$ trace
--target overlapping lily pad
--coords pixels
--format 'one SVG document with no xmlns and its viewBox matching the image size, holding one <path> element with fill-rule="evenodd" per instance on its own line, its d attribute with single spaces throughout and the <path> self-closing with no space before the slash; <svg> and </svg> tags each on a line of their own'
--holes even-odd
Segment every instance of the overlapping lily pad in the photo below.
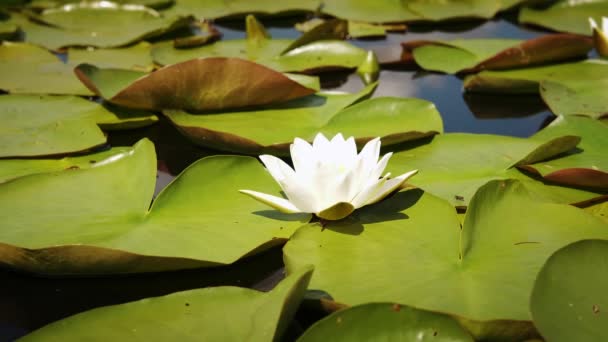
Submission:
<svg viewBox="0 0 608 342">
<path fill-rule="evenodd" d="M 61 7 L 46 10 L 31 20 L 22 16 L 17 22 L 24 32 L 26 41 L 38 45 L 54 50 L 71 46 L 118 47 L 178 29 L 187 25 L 190 20 L 188 18 L 162 15 L 151 9 L 142 6 L 126 4 L 122 5 L 106 1 L 93 1 L 65 5 Z"/>
<path fill-rule="evenodd" d="M 598 23 L 602 16 L 608 16 L 608 1 L 602 0 L 580 1 L 559 0 L 546 9 L 537 9 L 525 7 L 519 12 L 519 23 L 531 24 L 548 28 L 557 31 L 569 32 L 574 33 L 590 35 L 592 30 L 589 25 L 588 18 L 594 18 Z"/>
<path fill-rule="evenodd" d="M 571 151 L 565 156 L 528 165 L 520 165 L 521 168 L 541 175 L 546 179 L 560 184 L 597 188 L 608 192 L 608 126 L 600 121 L 578 116 L 570 116 L 568 117 L 559 117 L 547 127 L 532 137 L 538 139 L 545 140 L 568 134 L 580 136 L 582 139 L 576 150 Z"/>
<path fill-rule="evenodd" d="M 153 144 L 143 139 L 131 149 L 119 153 L 104 164 L 91 168 L 35 174 L 15 179 L 2 185 L 0 193 L 0 214 L 3 218 L 3 228 L 0 234 L 0 262 L 6 266 L 28 272 L 53 275 L 114 274 L 161 271 L 228 264 L 238 259 L 283 242 L 298 227 L 310 219 L 309 215 L 285 215 L 277 213 L 239 193 L 237 189 L 246 188 L 278 194 L 279 187 L 255 158 L 234 156 L 219 156 L 203 159 L 193 164 L 160 193 L 150 209 L 150 202 L 155 185 L 156 161 Z"/>
<path fill-rule="evenodd" d="M 604 116 L 608 111 L 608 99 L 602 95 L 607 84 L 608 74 L 608 62 L 600 60 L 587 60 L 582 62 L 568 63 L 516 70 L 502 71 L 485 71 L 465 79 L 464 86 L 467 91 L 478 92 L 511 93 L 541 93 L 543 99 L 556 114 L 567 115 L 575 114 L 586 115 L 598 118 Z"/>
<path fill-rule="evenodd" d="M 180 131 L 197 144 L 222 150 L 255 155 L 265 153 L 284 155 L 289 153 L 289 145 L 296 136 L 310 141 L 319 131 L 330 137 L 340 132 L 347 136 L 354 136 L 359 145 L 375 137 L 382 137 L 383 147 L 439 133 L 443 131 L 441 118 L 434 105 L 427 101 L 412 98 L 408 99 L 386 97 L 367 100 L 349 107 L 348 106 L 370 93 L 376 85 L 371 85 L 358 94 L 319 94 L 277 106 L 269 107 L 259 110 L 225 113 L 218 115 L 194 115 L 181 111 L 164 111 L 164 113 Z"/>
<path fill-rule="evenodd" d="M 68 64 L 73 67 L 83 63 L 92 64 L 100 68 L 109 68 L 128 69 L 147 72 L 152 71 L 155 67 L 150 54 L 150 44 L 146 42 L 142 42 L 132 46 L 124 48 L 102 49 L 82 49 L 72 48 L 68 50 Z"/>
<path fill-rule="evenodd" d="M 403 50 L 401 58 L 403 63 L 414 63 L 427 70 L 450 73 L 465 72 L 477 72 L 481 70 L 495 70 L 517 68 L 533 65 L 561 61 L 584 56 L 593 48 L 593 42 L 591 38 L 579 35 L 567 34 L 554 34 L 532 39 L 526 41 L 510 39 L 476 39 L 445 41 L 413 41 L 402 43 Z"/>
<path fill-rule="evenodd" d="M 542 139 L 527 139 L 494 135 L 450 133 L 434 137 L 432 142 L 412 148 L 407 148 L 395 153 L 387 166 L 387 171 L 397 175 L 404 170 L 418 169 L 419 173 L 409 181 L 413 185 L 417 186 L 434 195 L 444 199 L 458 207 L 466 207 L 477 189 L 490 180 L 514 178 L 521 180 L 532 192 L 543 198 L 561 203 L 580 203 L 602 196 L 601 192 L 587 191 L 545 184 L 530 177 L 513 167 L 517 165 L 525 165 L 550 158 L 573 149 L 579 141 L 578 137 L 570 135 L 560 134 Z"/>
<path fill-rule="evenodd" d="M 355 68 L 365 61 L 367 55 L 366 51 L 347 42 L 339 40 L 327 40 L 313 41 L 324 36 L 314 34 L 294 45 L 297 41 L 289 39 L 271 39 L 262 26 L 252 17 L 247 17 L 247 39 L 221 41 L 190 49 L 176 49 L 171 42 L 166 42 L 155 44 L 152 50 L 152 55 L 155 62 L 161 65 L 174 64 L 195 58 L 214 57 L 235 57 L 250 60 L 281 72 L 299 72 L 332 69 Z"/>
<path fill-rule="evenodd" d="M 573 206 L 540 202 L 517 180 L 502 181 L 492 181 L 481 187 L 472 200 L 462 227 L 452 205 L 419 189 L 403 191 L 375 205 L 358 210 L 346 220 L 325 223 L 323 228 L 318 222 L 304 226 L 295 233 L 284 248 L 284 258 L 288 272 L 293 272 L 308 264 L 313 264 L 316 268 L 309 287 L 329 292 L 337 302 L 354 305 L 370 302 L 394 302 L 457 316 L 464 321 L 471 320 L 480 328 L 478 338 L 490 337 L 508 340 L 523 340 L 530 335 L 531 324 L 527 323 L 528 329 L 508 329 L 523 326 L 531 319 L 528 308 L 529 298 L 536 275 L 547 258 L 556 250 L 574 241 L 589 238 L 608 238 L 605 222 Z"/>
<path fill-rule="evenodd" d="M 0 47 L 0 85 L 0 89 L 13 93 L 69 94 L 80 95 L 92 95 L 92 92 L 87 89 L 76 77 L 73 72 L 73 67 L 67 65 L 61 61 L 53 54 L 42 48 L 28 44 L 4 42 Z"/>
<path fill-rule="evenodd" d="M 550 257 L 539 273 L 532 293 L 530 306 L 535 325 L 543 336 L 549 341 L 563 342 L 572 341 L 602 341 L 608 339 L 608 315 L 606 311 L 608 307 L 608 298 L 605 294 L 605 290 L 608 285 L 608 240 L 588 240 L 574 243 L 559 250 Z"/>
<path fill-rule="evenodd" d="M 422 341 L 431 340 L 441 342 L 445 341 L 456 342 L 473 342 L 471 336 L 453 319 L 444 315 L 425 311 L 397 304 L 383 303 L 370 303 L 356 306 L 339 311 L 317 322 L 304 333 L 298 340 L 299 342 L 328 340 L 335 341 L 371 341 L 375 340 L 396 341 Z"/>
<path fill-rule="evenodd" d="M 165 67 L 151 74 L 115 69 L 104 70 L 88 64 L 79 65 L 75 70 L 78 77 L 89 89 L 110 102 L 132 108 L 161 110 L 166 109 L 181 109 L 195 111 L 209 111 L 261 105 L 283 102 L 312 94 L 316 91 L 303 86 L 281 73 L 239 58 L 217 58 L 195 59 Z"/>
<path fill-rule="evenodd" d="M 12 157 L 35 156 L 62 154 L 86 150 L 105 143 L 106 138 L 100 128 L 111 129 L 142 127 L 153 123 L 158 120 L 156 116 L 150 113 L 135 111 L 129 111 L 113 107 L 105 107 L 101 105 L 78 97 L 70 96 L 9 95 L 8 95 L 0 96 L 0 117 L 3 124 L 1 129 L 0 142 L 0 157 Z"/>
<path fill-rule="evenodd" d="M 217 341 L 268 341 L 279 340 L 295 313 L 307 287 L 312 271 L 310 267 L 286 278 L 271 291 L 267 293 L 239 287 L 219 287 L 191 290 L 129 303 L 100 308 L 79 314 L 49 325 L 38 330 L 25 337 L 21 341 L 57 341 L 76 340 L 99 341 L 132 339 L 144 340 Z"/>
</svg>

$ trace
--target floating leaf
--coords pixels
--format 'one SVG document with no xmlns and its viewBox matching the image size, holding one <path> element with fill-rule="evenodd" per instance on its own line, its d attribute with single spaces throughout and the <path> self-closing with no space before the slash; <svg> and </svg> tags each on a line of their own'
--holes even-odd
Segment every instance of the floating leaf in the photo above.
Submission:
<svg viewBox="0 0 608 342">
<path fill-rule="evenodd" d="M 377 81 L 379 77 L 380 71 L 380 66 L 376 54 L 372 51 L 368 51 L 366 59 L 359 65 L 357 69 L 357 73 L 361 78 L 364 84 L 370 84 Z"/>
<path fill-rule="evenodd" d="M 235 112 L 218 115 L 193 115 L 180 111 L 165 111 L 164 113 L 180 131 L 197 144 L 223 150 L 255 155 L 265 153 L 284 155 L 289 154 L 289 145 L 296 136 L 311 141 L 319 131 L 330 137 L 340 132 L 347 136 L 354 136 L 360 145 L 375 137 L 381 137 L 384 146 L 427 136 L 442 132 L 442 124 L 440 116 L 433 104 L 420 99 L 380 98 L 368 100 L 345 108 L 370 92 L 375 84 L 358 94 L 339 95 L 321 94 L 293 101 L 281 106 L 275 106 L 256 111 Z M 266 129 L 272 125 L 272 130 Z"/>
<path fill-rule="evenodd" d="M 182 109 L 194 111 L 209 111 L 282 102 L 312 94 L 314 90 L 303 86 L 280 73 L 249 61 L 233 58 L 200 58 L 168 66 L 150 74 L 145 74 L 116 69 L 100 69 L 88 64 L 79 65 L 75 70 L 76 74 L 87 87 L 108 101 L 131 108 L 150 109 Z"/>
<path fill-rule="evenodd" d="M 61 7 L 47 10 L 35 18 L 37 22 L 22 17 L 17 21 L 25 35 L 25 41 L 54 50 L 70 46 L 118 47 L 178 29 L 186 26 L 190 20 L 186 18 L 162 15 L 144 6 L 130 5 L 120 5 L 107 1 L 94 1 L 75 4 L 68 4 Z"/>
<path fill-rule="evenodd" d="M 387 171 L 397 175 L 405 169 L 418 169 L 419 173 L 408 182 L 438 197 L 443 198 L 457 207 L 466 207 L 474 194 L 480 186 L 491 180 L 514 178 L 521 180 L 531 191 L 547 200 L 551 200 L 561 203 L 579 203 L 599 197 L 599 193 L 543 184 L 527 176 L 512 166 L 543 160 L 573 149 L 579 141 L 578 137 L 561 135 L 557 137 L 544 139 L 527 139 L 494 135 L 450 133 L 434 137 L 432 142 L 396 152 L 390 160 Z"/>
<path fill-rule="evenodd" d="M 303 40 L 277 39 L 271 39 L 262 25 L 252 15 L 246 18 L 247 39 L 220 41 L 200 47 L 189 49 L 176 49 L 168 42 L 155 44 L 152 50 L 152 55 L 155 62 L 161 65 L 173 64 L 196 58 L 215 57 L 232 57 L 250 60 L 281 72 L 307 72 L 330 69 L 350 69 L 358 67 L 365 59 L 368 52 L 347 42 L 336 40 L 314 40 L 341 33 L 344 25 L 332 25 L 343 22 L 336 21 L 328 27 L 320 29 L 324 32 L 311 33 L 303 36 Z"/>
<path fill-rule="evenodd" d="M 0 99 L 0 117 L 3 123 L 2 132 L 0 136 L 0 157 L 17 157 L 62 154 L 83 151 L 105 143 L 106 139 L 99 127 L 106 129 L 116 129 L 141 127 L 149 125 L 158 121 L 157 117 L 150 113 L 126 110 L 113 107 L 105 107 L 99 104 L 74 96 L 10 95 L 2 95 Z"/>
<path fill-rule="evenodd" d="M 0 85 L 0 89 L 13 93 L 69 94 L 80 95 L 93 95 L 77 78 L 74 74 L 71 66 L 67 65 L 62 62 L 53 54 L 42 48 L 27 44 L 4 42 L 0 47 Z"/>
<path fill-rule="evenodd" d="M 276 15 L 293 13 L 298 12 L 314 12 L 320 6 L 320 1 L 314 0 L 285 0 L 281 1 L 269 0 L 259 0 L 255 1 L 243 0 L 232 0 L 228 2 L 221 0 L 211 0 L 203 2 L 196 0 L 180 0 L 166 12 L 176 15 L 191 15 L 201 19 L 215 19 L 224 17 L 243 16 L 252 13 L 266 15 Z"/>
<path fill-rule="evenodd" d="M 341 310 L 317 322 L 298 339 L 299 342 L 328 340 L 335 341 L 375 341 L 379 340 L 392 341 L 420 341 L 455 342 L 459 341 L 473 342 L 471 336 L 453 319 L 445 315 L 416 309 L 398 304 L 382 303 L 368 303 Z"/>
<path fill-rule="evenodd" d="M 413 62 L 426 70 L 439 71 L 448 73 L 469 72 L 477 72 L 481 70 L 495 70 L 517 68 L 533 65 L 561 61 L 584 56 L 593 48 L 593 41 L 588 37 L 570 34 L 552 34 L 524 41 L 509 39 L 475 39 L 444 41 L 413 41 L 402 43 L 403 50 L 401 58 L 405 64 Z"/>
<path fill-rule="evenodd" d="M 285 241 L 295 229 L 310 219 L 310 215 L 286 215 L 277 213 L 239 193 L 238 189 L 249 188 L 278 195 L 279 188 L 260 163 L 255 158 L 234 156 L 220 156 L 205 158 L 193 164 L 160 193 L 150 209 L 150 203 L 156 180 L 156 158 L 153 145 L 144 139 L 127 151 L 118 154 L 102 165 L 87 169 L 36 174 L 15 179 L 2 185 L 0 193 L 0 214 L 3 219 L 3 228 L 0 232 L 2 263 L 9 267 L 32 273 L 53 275 L 116 274 L 162 271 L 229 264 L 241 258 L 261 251 Z"/>
<path fill-rule="evenodd" d="M 608 2 L 603 0 L 579 1 L 559 0 L 546 9 L 536 9 L 525 7 L 519 12 L 519 23 L 531 24 L 548 28 L 557 31 L 561 31 L 589 35 L 591 34 L 591 29 L 589 25 L 588 18 L 593 18 L 599 23 L 602 16 L 608 16 Z"/>
<path fill-rule="evenodd" d="M 577 114 L 600 118 L 608 112 L 608 102 L 602 91 L 607 86 L 608 72 L 608 61 L 596 60 L 587 60 L 582 62 L 568 63 L 516 70 L 500 71 L 486 71 L 467 77 L 464 82 L 464 86 L 467 91 L 474 92 L 503 93 L 540 93 L 547 104 L 556 114 L 567 115 Z"/>
<path fill-rule="evenodd" d="M 294 41 L 280 53 L 283 54 L 295 49 L 317 41 L 328 40 L 342 40 L 346 38 L 348 34 L 348 23 L 344 20 L 334 19 L 323 22 L 304 34 Z"/>
<path fill-rule="evenodd" d="M 109 68 L 128 69 L 140 71 L 149 72 L 154 69 L 154 63 L 150 55 L 150 44 L 146 42 L 141 43 L 125 48 L 103 49 L 94 49 L 90 48 L 86 49 L 70 48 L 68 51 L 68 63 L 72 68 L 83 63 L 92 64 L 100 68 Z"/>
<path fill-rule="evenodd" d="M 608 323 L 608 298 L 605 294 L 608 283 L 608 241 L 602 240 L 587 240 L 573 243 L 555 252 L 546 262 L 537 277 L 532 294 L 530 306 L 535 325 L 543 336 L 549 341 L 603 341 L 608 339 L 608 331 L 606 327 Z"/>
<path fill-rule="evenodd" d="M 316 267 L 309 287 L 329 292 L 337 302 L 353 305 L 374 302 L 393 302 L 457 316 L 463 321 L 477 325 L 482 332 L 476 339 L 522 340 L 532 334 L 528 304 L 535 276 L 547 258 L 556 250 L 574 241 L 587 238 L 608 238 L 608 231 L 604 222 L 580 209 L 565 205 L 540 202 L 518 181 L 492 181 L 480 188 L 472 200 L 462 227 L 454 209 L 450 204 L 418 189 L 402 191 L 375 205 L 359 209 L 346 220 L 325 223 L 324 228 L 318 223 L 307 224 L 296 231 L 284 248 L 284 260 L 289 273 L 311 263 Z"/>
<path fill-rule="evenodd" d="M 529 165 L 521 165 L 520 168 L 539 174 L 546 179 L 553 182 L 574 186 L 589 187 L 608 190 L 608 158 L 605 157 L 608 150 L 608 125 L 594 119 L 576 116 L 559 117 L 548 126 L 532 137 L 544 140 L 568 134 L 580 136 L 582 139 L 577 149 L 559 158 L 543 161 Z"/>
<path fill-rule="evenodd" d="M 0 41 L 3 40 L 10 39 L 15 36 L 18 30 L 18 28 L 17 24 L 13 22 L 9 19 L 10 20 L 0 20 Z M 0 19 L 2 19 L 2 13 L 0 13 Z"/>
<path fill-rule="evenodd" d="M 174 3 L 174 0 L 112 0 L 113 3 L 118 4 L 125 4 L 140 5 L 156 9 L 161 9 L 171 5 Z M 59 7 L 66 4 L 70 4 L 79 3 L 83 0 L 32 0 L 29 4 L 30 8 L 45 9 Z"/>
<path fill-rule="evenodd" d="M 266 293 L 245 288 L 222 286 L 179 292 L 160 297 L 145 299 L 129 303 L 99 308 L 85 312 L 46 326 L 24 337 L 21 341 L 57 341 L 76 340 L 99 341 L 132 339 L 143 340 L 217 341 L 221 340 L 248 341 L 266 341 L 279 340 L 296 311 L 308 284 L 313 269 L 309 267 L 286 278 L 271 291 Z"/>
</svg>

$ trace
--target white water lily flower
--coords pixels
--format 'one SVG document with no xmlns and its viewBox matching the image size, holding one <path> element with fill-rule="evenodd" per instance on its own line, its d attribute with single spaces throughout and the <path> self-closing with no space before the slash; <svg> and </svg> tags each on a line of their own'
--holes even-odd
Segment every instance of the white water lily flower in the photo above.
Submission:
<svg viewBox="0 0 608 342">
<path fill-rule="evenodd" d="M 593 30 L 594 45 L 600 56 L 608 58 L 608 17 L 602 17 L 601 29 L 593 18 L 589 18 L 589 22 L 592 30 Z"/>
<path fill-rule="evenodd" d="M 327 220 L 337 220 L 346 217 L 356 209 L 379 201 L 397 189 L 411 177 L 416 174 L 417 170 L 411 171 L 397 177 L 389 179 L 390 173 L 381 176 L 392 154 L 388 153 L 379 160 L 380 147 L 381 143 L 378 137 L 367 143 L 358 155 L 354 137 L 346 139 L 339 133 L 329 141 L 323 134 L 319 133 L 315 137 L 312 145 L 297 137 L 289 147 L 294 169 L 279 158 L 269 155 L 263 155 L 259 157 L 288 199 L 278 197 L 250 190 L 239 190 L 243 193 L 284 213 L 313 213 L 320 218 Z"/>
</svg>

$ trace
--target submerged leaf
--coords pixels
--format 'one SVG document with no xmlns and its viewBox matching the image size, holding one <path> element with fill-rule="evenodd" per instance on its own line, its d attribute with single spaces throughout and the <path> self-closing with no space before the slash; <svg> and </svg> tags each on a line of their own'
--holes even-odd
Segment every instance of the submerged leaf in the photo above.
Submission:
<svg viewBox="0 0 608 342">
<path fill-rule="evenodd" d="M 75 70 L 76 74 L 87 87 L 108 101 L 131 108 L 162 110 L 163 109 L 181 109 L 195 111 L 208 111 L 262 105 L 286 101 L 312 94 L 316 90 L 307 88 L 280 73 L 251 62 L 234 58 L 201 58 L 167 66 L 151 74 L 147 74 L 115 69 L 100 69 L 88 64 L 79 65 Z"/>
</svg>

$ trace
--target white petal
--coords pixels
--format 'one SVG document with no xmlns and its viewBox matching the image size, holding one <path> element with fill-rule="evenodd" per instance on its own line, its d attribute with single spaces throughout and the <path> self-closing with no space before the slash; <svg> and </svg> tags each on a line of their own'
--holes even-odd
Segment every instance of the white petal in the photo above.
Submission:
<svg viewBox="0 0 608 342">
<path fill-rule="evenodd" d="M 374 165 L 377 163 L 379 156 L 381 143 L 379 138 L 374 138 L 366 143 L 366 144 L 361 151 L 359 155 L 362 159 L 363 157 L 367 164 L 367 162 L 373 163 Z"/>
<path fill-rule="evenodd" d="M 345 141 L 344 148 L 344 154 L 346 157 L 354 162 L 357 156 L 357 148 L 356 143 L 354 137 L 350 137 Z"/>
<path fill-rule="evenodd" d="M 314 212 L 316 208 L 316 200 L 313 190 L 308 182 L 300 180 L 293 169 L 279 158 L 269 155 L 262 155 L 260 158 L 272 176 L 277 182 L 285 193 L 291 203 L 297 207 L 301 212 Z"/>
<path fill-rule="evenodd" d="M 271 195 L 249 190 L 238 190 L 242 193 L 248 195 L 254 199 L 276 209 L 284 213 L 297 213 L 302 212 L 297 208 L 290 202 L 288 200 Z"/>
<path fill-rule="evenodd" d="M 602 17 L 602 30 L 604 33 L 608 33 L 608 17 Z"/>
<path fill-rule="evenodd" d="M 368 200 L 376 194 L 383 185 L 388 181 L 385 177 L 374 182 L 369 182 L 366 186 L 362 191 L 358 193 L 352 201 L 353 206 L 357 209 L 367 204 Z"/>
<path fill-rule="evenodd" d="M 366 205 L 375 203 L 381 200 L 388 195 L 399 188 L 399 187 L 418 172 L 418 170 L 413 170 L 398 177 L 391 179 L 387 181 L 370 197 L 368 199 L 365 204 Z"/>
<path fill-rule="evenodd" d="M 341 133 L 337 133 L 331 140 L 330 143 L 333 145 L 340 145 L 340 146 L 344 144 L 345 140 L 342 134 Z"/>
<path fill-rule="evenodd" d="M 316 158 L 312 146 L 302 139 L 298 138 L 295 138 L 294 143 L 290 145 L 290 150 L 292 162 L 295 170 L 299 178 L 301 173 L 309 173 L 312 166 L 316 161 Z"/>
<path fill-rule="evenodd" d="M 589 17 L 588 19 L 592 30 L 596 29 L 598 28 L 597 24 L 593 18 Z"/>
<path fill-rule="evenodd" d="M 312 145 L 314 150 L 316 151 L 321 150 L 326 148 L 330 145 L 329 141 L 322 133 L 318 133 L 315 137 Z"/>
<path fill-rule="evenodd" d="M 381 176 L 385 169 L 387 165 L 389 160 L 392 156 L 393 152 L 388 152 L 390 153 L 385 154 L 382 158 L 376 165 L 371 177 L 375 179 L 379 178 Z"/>
</svg>

